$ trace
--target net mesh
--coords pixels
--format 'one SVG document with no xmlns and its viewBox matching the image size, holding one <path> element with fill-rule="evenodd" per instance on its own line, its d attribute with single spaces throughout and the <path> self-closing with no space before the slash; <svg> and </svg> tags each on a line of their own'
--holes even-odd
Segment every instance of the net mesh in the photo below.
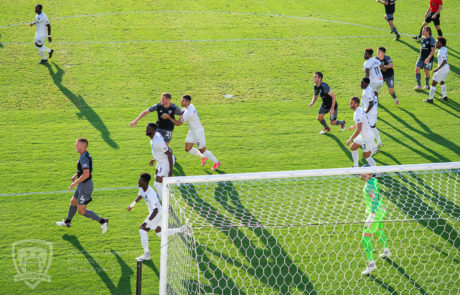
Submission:
<svg viewBox="0 0 460 295">
<path fill-rule="evenodd" d="M 376 236 L 371 237 L 377 269 L 369 276 L 364 276 L 360 273 L 367 267 L 367 261 L 361 239 L 367 216 L 363 192 L 364 181 L 355 175 L 344 175 L 198 183 L 184 183 L 170 186 L 169 228 L 185 225 L 191 230 L 189 235 L 181 234 L 170 237 L 168 242 L 167 273 L 167 294 L 328 294 L 335 293 L 358 294 L 375 294 L 387 292 L 401 294 L 460 294 L 459 265 L 460 240 L 458 236 L 460 211 L 458 195 L 459 169 L 449 170 L 421 171 L 397 173 L 383 173 L 377 177 L 380 183 L 382 198 L 386 211 L 383 227 L 392 256 L 384 259 L 378 257 L 384 249 Z"/>
</svg>

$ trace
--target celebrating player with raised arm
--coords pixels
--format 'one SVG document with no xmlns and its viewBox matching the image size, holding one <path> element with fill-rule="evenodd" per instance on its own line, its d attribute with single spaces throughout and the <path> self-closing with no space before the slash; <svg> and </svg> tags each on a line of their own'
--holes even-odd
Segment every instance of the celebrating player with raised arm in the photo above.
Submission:
<svg viewBox="0 0 460 295">
<path fill-rule="evenodd" d="M 212 160 L 214 164 L 211 170 L 216 170 L 221 164 L 220 162 L 206 147 L 205 133 L 199 118 L 197 110 L 191 102 L 191 95 L 184 95 L 181 100 L 181 104 L 184 108 L 184 112 L 180 119 L 176 120 L 168 114 L 163 114 L 161 118 L 170 120 L 174 124 L 178 126 L 183 124 L 184 122 L 188 122 L 189 127 L 189 131 L 186 140 L 185 147 L 185 151 L 193 155 L 200 156 L 202 159 L 202 165 L 203 167 L 208 159 Z M 192 147 L 195 143 L 197 145 L 198 149 Z"/>
<path fill-rule="evenodd" d="M 158 194 L 149 186 L 149 182 L 151 178 L 150 174 L 144 173 L 140 175 L 138 182 L 139 192 L 138 197 L 131 203 L 127 209 L 128 212 L 131 212 L 132 208 L 142 199 L 144 199 L 146 203 L 149 213 L 145 220 L 139 227 L 139 232 L 144 253 L 142 256 L 135 258 L 138 260 L 150 260 L 149 249 L 148 232 L 152 228 L 156 233 L 158 237 L 160 237 L 161 227 L 160 227 L 162 216 L 162 208 L 159 199 Z M 189 233 L 185 225 L 180 228 L 168 229 L 167 231 L 168 235 L 172 235 L 180 232 Z"/>
<path fill-rule="evenodd" d="M 379 256 L 382 258 L 390 257 L 391 253 L 388 247 L 387 238 L 383 230 L 383 222 L 386 212 L 382 200 L 380 192 L 379 181 L 370 174 L 360 174 L 360 176 L 366 183 L 363 189 L 363 194 L 366 205 L 366 212 L 368 215 L 363 230 L 363 235 L 362 239 L 368 263 L 367 268 L 361 273 L 364 275 L 368 275 L 377 268 L 373 256 L 373 249 L 371 239 L 375 232 L 384 248 L 384 252 Z M 367 164 L 362 167 L 371 167 Z"/>
</svg>

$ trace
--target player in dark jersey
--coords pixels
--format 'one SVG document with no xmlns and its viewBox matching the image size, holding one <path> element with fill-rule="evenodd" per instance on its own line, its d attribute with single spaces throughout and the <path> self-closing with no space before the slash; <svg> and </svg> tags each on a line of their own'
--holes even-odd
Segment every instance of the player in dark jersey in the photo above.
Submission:
<svg viewBox="0 0 460 295">
<path fill-rule="evenodd" d="M 413 90 L 417 90 L 421 89 L 421 78 L 420 69 L 423 68 L 425 72 L 425 77 L 426 83 L 424 89 L 429 89 L 430 74 L 430 70 L 432 70 L 436 42 L 432 36 L 431 28 L 427 25 L 423 30 L 423 37 L 421 41 L 421 47 L 419 57 L 416 64 L 416 75 L 417 85 Z"/>
<path fill-rule="evenodd" d="M 391 56 L 385 55 L 386 51 L 387 50 L 383 47 L 378 48 L 378 53 L 377 58 L 381 63 L 380 67 L 384 81 L 386 84 L 388 88 L 388 90 L 390 94 L 393 98 L 396 105 L 400 105 L 396 95 L 394 91 L 394 74 L 393 63 L 390 57 Z"/>
<path fill-rule="evenodd" d="M 330 114 L 330 123 L 333 125 L 341 125 L 341 131 L 345 131 L 345 120 L 341 121 L 337 120 L 338 106 L 335 95 L 330 88 L 326 83 L 322 82 L 323 74 L 320 72 L 315 72 L 313 79 L 314 84 L 314 97 L 309 105 L 310 109 L 314 104 L 319 96 L 320 96 L 322 100 L 322 104 L 319 109 L 317 117 L 318 121 L 325 127 L 319 134 L 325 134 L 331 130 L 324 119 L 324 115 L 329 112 Z"/>
<path fill-rule="evenodd" d="M 426 13 L 425 14 L 425 19 L 424 23 L 423 23 L 418 36 L 414 36 L 413 39 L 420 40 L 420 39 L 422 35 L 423 28 L 428 25 L 432 20 L 438 32 L 438 36 L 442 36 L 442 32 L 440 26 L 440 12 L 442 9 L 442 0 L 429 0 L 430 3 Z"/>
<path fill-rule="evenodd" d="M 174 115 L 182 115 L 183 111 L 176 105 L 171 103 L 171 94 L 167 93 L 162 94 L 161 102 L 154 105 L 141 113 L 135 120 L 130 123 L 131 128 L 132 127 L 136 126 L 138 121 L 143 117 L 148 114 L 152 112 L 157 111 L 158 115 L 158 119 L 157 123 L 158 127 L 157 131 L 163 136 L 165 143 L 169 146 L 174 128 L 174 124 L 168 119 L 161 118 L 163 114 L 167 114 L 174 119 Z"/>
<path fill-rule="evenodd" d="M 95 212 L 86 209 L 88 203 L 92 201 L 91 195 L 93 191 L 92 170 L 92 158 L 87 150 L 88 140 L 84 138 L 79 138 L 76 142 L 75 147 L 76 151 L 81 155 L 77 164 L 77 173 L 70 178 L 72 182 L 69 188 L 71 190 L 76 187 L 77 187 L 71 200 L 67 218 L 60 222 L 55 222 L 59 226 L 71 227 L 71 221 L 78 208 L 78 213 L 86 217 L 98 221 L 101 225 L 103 235 L 107 231 L 108 219 L 99 217 Z"/>
<path fill-rule="evenodd" d="M 395 33 L 396 35 L 395 41 L 396 40 L 397 40 L 401 37 L 396 28 L 393 22 L 394 19 L 395 5 L 396 0 L 377 0 L 377 2 L 383 4 L 385 7 L 385 18 L 387 21 L 391 29 L 391 33 Z"/>
</svg>

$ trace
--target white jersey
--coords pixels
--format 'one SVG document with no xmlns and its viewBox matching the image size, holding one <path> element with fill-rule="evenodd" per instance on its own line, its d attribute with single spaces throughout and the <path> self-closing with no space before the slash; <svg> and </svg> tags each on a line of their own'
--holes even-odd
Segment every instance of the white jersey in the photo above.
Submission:
<svg viewBox="0 0 460 295">
<path fill-rule="evenodd" d="M 152 152 L 152 154 L 155 160 L 160 164 L 166 166 L 164 167 L 169 167 L 169 162 L 168 157 L 165 153 L 169 150 L 168 146 L 166 145 L 163 137 L 159 132 L 155 132 L 155 133 L 154 137 L 150 141 Z"/>
<path fill-rule="evenodd" d="M 47 36 L 48 34 L 47 24 L 49 24 L 49 21 L 45 13 L 43 12 L 40 14 L 36 14 L 35 18 L 36 28 L 36 35 L 41 36 Z"/>
<path fill-rule="evenodd" d="M 188 108 L 184 109 L 184 112 L 182 116 L 182 122 L 188 122 L 190 131 L 191 130 L 197 130 L 201 128 L 202 128 L 202 126 L 196 109 L 193 104 L 189 104 Z"/>
<path fill-rule="evenodd" d="M 364 67 L 365 69 L 369 69 L 369 78 L 371 83 L 378 83 L 379 81 L 383 81 L 383 77 L 380 68 L 381 63 L 377 58 L 373 57 L 372 57 L 365 61 L 364 63 Z"/>
<path fill-rule="evenodd" d="M 446 64 L 438 71 L 446 71 L 450 70 L 450 68 L 448 62 L 448 55 L 447 48 L 445 47 L 441 47 L 438 52 L 437 56 L 438 66 L 441 65 L 444 60 L 446 61 Z"/>
<path fill-rule="evenodd" d="M 377 115 L 377 110 L 378 102 L 377 98 L 374 93 L 373 89 L 369 86 L 363 90 L 361 102 L 361 108 L 362 108 L 364 112 L 366 112 L 368 108 L 371 101 L 372 101 L 374 105 L 371 109 L 367 114 Z"/>
<path fill-rule="evenodd" d="M 360 133 L 361 137 L 366 138 L 373 137 L 373 133 L 367 119 L 366 112 L 365 114 L 364 110 L 358 107 L 354 112 L 353 121 L 354 119 L 355 124 L 362 123 L 362 129 Z"/>
<path fill-rule="evenodd" d="M 160 204 L 158 195 L 155 190 L 148 186 L 147 192 L 142 189 L 144 188 L 139 187 L 139 193 L 138 195 L 142 197 L 145 201 L 149 211 L 151 214 L 157 207 L 160 212 L 161 208 L 161 202 Z"/>
</svg>

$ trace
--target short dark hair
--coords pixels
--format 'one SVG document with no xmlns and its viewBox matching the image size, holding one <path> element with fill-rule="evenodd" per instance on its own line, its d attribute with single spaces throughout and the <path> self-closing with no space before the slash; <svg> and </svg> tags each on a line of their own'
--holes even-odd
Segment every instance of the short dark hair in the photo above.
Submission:
<svg viewBox="0 0 460 295">
<path fill-rule="evenodd" d="M 372 56 L 374 51 L 373 50 L 373 49 L 368 47 L 368 48 L 365 49 L 365 53 L 366 52 Z"/>
<path fill-rule="evenodd" d="M 34 7 L 41 9 L 43 9 L 43 6 L 40 4 L 38 4 Z"/>
<path fill-rule="evenodd" d="M 320 72 L 315 72 L 315 76 L 316 75 L 322 79 L 323 78 L 323 74 Z"/>
<path fill-rule="evenodd" d="M 150 128 L 152 128 L 156 130 L 157 129 L 157 125 L 154 123 L 148 123 L 147 127 Z"/>
<path fill-rule="evenodd" d="M 184 95 L 181 97 L 190 102 L 192 98 L 191 97 L 191 96 L 187 94 L 185 95 Z"/>
<path fill-rule="evenodd" d="M 352 100 L 358 104 L 359 106 L 360 102 L 360 98 L 355 96 L 350 99 Z"/>
<path fill-rule="evenodd" d="M 431 37 L 432 34 L 431 27 L 427 26 L 426 25 L 423 29 L 427 30 L 429 33 Z"/>
<path fill-rule="evenodd" d="M 377 49 L 383 52 L 386 53 L 386 51 L 385 47 L 380 47 Z"/>
<path fill-rule="evenodd" d="M 171 94 L 166 92 L 161 95 L 167 98 L 167 99 L 171 99 Z"/>
<path fill-rule="evenodd" d="M 84 143 L 87 147 L 89 143 L 87 139 L 85 138 L 78 138 L 77 140 L 78 142 L 83 143 Z"/>
<path fill-rule="evenodd" d="M 446 42 L 447 42 L 445 38 L 442 36 L 438 36 L 437 39 L 443 46 L 446 46 Z"/>
<path fill-rule="evenodd" d="M 363 78 L 362 81 L 367 82 L 365 83 L 370 84 L 370 79 L 368 78 Z"/>
<path fill-rule="evenodd" d="M 151 179 L 151 175 L 148 173 L 142 173 L 140 176 L 141 180 L 147 184 L 148 184 Z"/>
</svg>

